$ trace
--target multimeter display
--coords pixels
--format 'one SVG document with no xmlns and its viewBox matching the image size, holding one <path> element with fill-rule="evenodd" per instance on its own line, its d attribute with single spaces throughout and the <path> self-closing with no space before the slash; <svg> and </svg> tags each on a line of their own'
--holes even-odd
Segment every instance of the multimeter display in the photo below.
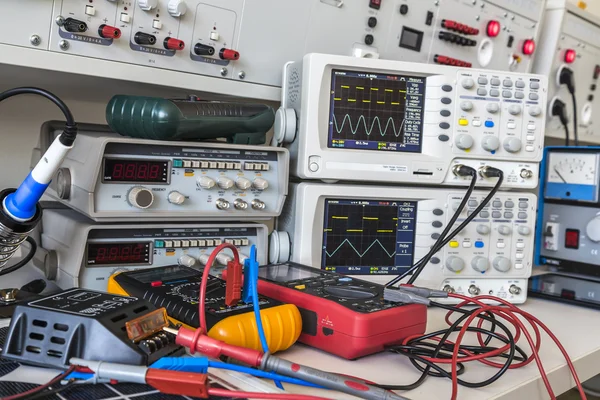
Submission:
<svg viewBox="0 0 600 400">
<path fill-rule="evenodd" d="M 136 273 L 130 275 L 137 281 L 141 283 L 164 282 L 168 284 L 174 281 L 179 281 L 183 279 L 195 277 L 199 276 L 199 271 L 192 269 L 185 269 L 179 266 L 169 266 L 167 267 L 157 268 L 141 271 L 136 271 Z"/>
<path fill-rule="evenodd" d="M 273 266 L 269 268 L 259 268 L 259 277 L 276 282 L 284 283 L 292 281 L 314 278 L 318 278 L 322 274 L 303 268 L 299 268 L 292 265 L 285 264 L 281 265 Z"/>
</svg>

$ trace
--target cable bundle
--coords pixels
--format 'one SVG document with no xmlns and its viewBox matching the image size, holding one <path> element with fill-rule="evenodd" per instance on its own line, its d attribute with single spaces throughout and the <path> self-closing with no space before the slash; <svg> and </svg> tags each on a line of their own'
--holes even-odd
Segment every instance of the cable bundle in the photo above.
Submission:
<svg viewBox="0 0 600 400">
<path fill-rule="evenodd" d="M 458 397 L 458 384 L 475 389 L 491 384 L 501 377 L 507 370 L 521 368 L 535 361 L 541 374 L 542 379 L 551 399 L 556 399 L 538 353 L 541 345 L 541 330 L 545 331 L 559 348 L 566 360 L 582 399 L 586 397 L 572 362 L 563 346 L 549 328 L 537 318 L 502 299 L 492 296 L 484 295 L 471 298 L 463 295 L 449 293 L 449 296 L 462 300 L 456 307 L 433 302 L 430 305 L 449 310 L 445 318 L 449 328 L 435 332 L 406 338 L 401 345 L 390 347 L 390 351 L 409 357 L 413 365 L 422 372 L 421 377 L 412 385 L 379 385 L 387 390 L 409 390 L 418 387 L 428 376 L 448 378 L 452 380 L 452 400 Z M 487 380 L 479 382 L 471 382 L 457 378 L 466 371 L 465 363 L 476 361 L 500 370 Z M 475 333 L 479 345 L 468 345 L 462 344 L 467 332 Z M 528 356 L 517 344 L 523 336 L 527 341 L 532 353 Z M 455 332 L 459 334 L 454 341 L 449 340 L 449 336 Z M 482 301 L 491 301 L 500 305 L 486 305 Z M 452 322 L 451 317 L 455 313 L 462 314 Z M 501 343 L 497 346 L 491 346 L 492 339 Z M 442 366 L 446 365 L 451 367 L 450 373 Z M 466 306 L 478 308 L 466 310 Z M 482 327 L 487 321 L 489 328 Z M 528 329 L 527 324 L 532 328 L 534 334 Z M 514 330 L 514 336 L 509 328 Z"/>
</svg>

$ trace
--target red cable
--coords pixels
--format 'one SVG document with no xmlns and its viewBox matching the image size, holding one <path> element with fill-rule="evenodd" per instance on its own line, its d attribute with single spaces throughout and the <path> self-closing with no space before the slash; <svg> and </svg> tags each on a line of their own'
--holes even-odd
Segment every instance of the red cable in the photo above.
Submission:
<svg viewBox="0 0 600 400">
<path fill-rule="evenodd" d="M 209 395 L 214 396 L 237 398 L 264 399 L 287 400 L 331 400 L 331 399 L 322 397 L 306 395 L 292 394 L 278 394 L 256 393 L 252 392 L 230 391 L 226 389 L 208 388 Z"/>
<path fill-rule="evenodd" d="M 33 388 L 28 391 L 2 398 L 0 400 L 15 400 L 27 398 L 30 395 L 38 393 L 59 382 L 69 375 L 72 372 L 76 369 L 76 366 L 72 366 L 64 372 L 54 378 L 48 382 L 40 386 Z"/>
<path fill-rule="evenodd" d="M 197 343 L 199 336 L 208 332 L 206 324 L 205 310 L 206 290 L 210 270 L 215 260 L 217 255 L 223 250 L 227 248 L 231 249 L 236 263 L 239 263 L 239 257 L 237 249 L 234 245 L 227 243 L 223 243 L 215 248 L 210 255 L 204 268 L 199 290 L 199 328 L 197 329 L 192 343 Z M 190 349 L 191 354 L 194 354 L 196 350 L 195 346 L 191 346 Z"/>
<path fill-rule="evenodd" d="M 542 328 L 552 339 L 560 350 L 566 360 L 582 399 L 586 400 L 586 396 L 571 360 L 561 343 L 545 324 L 535 317 L 500 298 L 485 295 L 472 298 L 456 294 L 451 294 L 448 296 L 464 300 L 457 307 L 463 307 L 471 303 L 480 307 L 473 312 L 463 323 L 455 343 L 451 360 L 452 374 L 452 399 L 457 399 L 458 389 L 457 363 L 460 362 L 477 360 L 491 366 L 499 368 L 503 365 L 484 359 L 498 355 L 498 350 L 478 355 L 473 355 L 468 351 L 460 349 L 461 342 L 473 320 L 480 314 L 491 313 L 509 322 L 516 330 L 514 342 L 518 342 L 518 337 L 522 331 L 532 350 L 532 355 L 527 360 L 510 366 L 510 368 L 519 368 L 535 360 L 546 388 L 552 399 L 556 399 L 539 355 L 539 350 L 541 343 L 541 335 L 538 326 Z M 518 316 L 520 316 L 531 325 L 535 333 L 535 341 L 525 325 Z M 448 359 L 426 358 L 434 363 L 448 363 Z M 479 300 L 491 300 L 502 304 L 502 306 L 484 304 Z M 477 332 L 477 336 L 481 345 L 483 345 L 482 333 Z M 446 322 L 452 324 L 449 318 L 453 311 L 449 311 L 446 316 Z M 459 350 L 468 356 L 458 357 Z M 481 318 L 476 325 L 480 327 L 482 323 Z M 500 349 L 507 349 L 511 346 L 507 345 Z M 439 341 L 440 337 L 434 339 Z"/>
</svg>

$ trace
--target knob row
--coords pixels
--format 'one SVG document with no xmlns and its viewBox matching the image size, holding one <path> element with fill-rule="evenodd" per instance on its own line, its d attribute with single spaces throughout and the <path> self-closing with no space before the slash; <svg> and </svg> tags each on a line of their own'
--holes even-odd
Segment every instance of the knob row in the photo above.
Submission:
<svg viewBox="0 0 600 400">
<path fill-rule="evenodd" d="M 198 262 L 203 265 L 207 265 L 210 256 L 207 254 L 201 254 L 198 258 L 185 254 L 178 259 L 178 264 L 189 267 L 193 267 L 197 266 Z M 216 259 L 217 263 L 221 264 L 226 266 L 229 262 L 233 261 L 233 257 L 225 253 L 221 252 L 222 253 L 217 254 Z M 248 257 L 247 255 L 238 252 L 239 256 L 239 261 L 243 264 Z"/>
<path fill-rule="evenodd" d="M 511 153 L 516 153 L 520 151 L 522 147 L 522 140 L 516 137 L 508 137 L 503 140 L 502 146 L 505 150 Z M 482 148 L 487 151 L 496 151 L 500 146 L 500 140 L 495 135 L 484 135 L 481 141 Z M 472 136 L 468 134 L 459 134 L 455 139 L 456 147 L 462 150 L 468 150 L 472 148 L 474 144 L 474 140 Z"/>
<path fill-rule="evenodd" d="M 209 190 L 217 186 L 223 190 L 227 190 L 235 187 L 241 190 L 247 190 L 251 188 L 259 190 L 265 190 L 268 188 L 269 184 L 267 180 L 259 177 L 255 178 L 252 182 L 247 178 L 239 177 L 234 180 L 225 176 L 222 176 L 216 179 L 204 175 L 197 178 L 197 185 L 203 189 Z"/>
<path fill-rule="evenodd" d="M 509 114 L 516 116 L 521 114 L 522 110 L 522 106 L 518 104 L 511 104 L 508 108 Z M 500 106 L 496 103 L 488 103 L 486 106 L 486 111 L 492 114 L 495 114 L 500 111 Z M 473 102 L 469 101 L 463 101 L 460 105 L 461 110 L 468 112 L 473 110 L 474 106 Z M 529 114 L 532 116 L 538 116 L 542 113 L 541 108 L 537 106 L 533 106 L 528 109 Z M 468 80 L 463 81 L 463 87 L 471 87 L 472 78 Z"/>
<path fill-rule="evenodd" d="M 465 261 L 461 258 L 457 256 L 450 256 L 446 261 L 446 268 L 451 271 L 456 272 L 462 271 L 465 267 Z M 486 272 L 490 268 L 490 264 L 487 258 L 480 256 L 476 256 L 471 261 L 471 267 L 475 270 L 482 273 Z M 499 256 L 493 259 L 492 264 L 493 268 L 500 272 L 506 272 L 510 270 L 511 266 L 511 262 L 507 257 Z"/>
<path fill-rule="evenodd" d="M 154 195 L 151 190 L 144 187 L 133 187 L 128 194 L 128 201 L 133 206 L 142 209 L 146 209 L 152 206 L 154 199 Z M 171 204 L 180 205 L 185 202 L 185 196 L 177 191 L 173 191 L 168 194 L 167 199 Z M 231 208 L 231 203 L 223 198 L 218 198 L 215 203 L 217 208 L 221 210 L 226 210 Z M 234 200 L 233 207 L 238 210 L 244 210 L 248 209 L 249 205 L 245 200 L 239 198 Z M 263 210 L 266 208 L 266 204 L 262 200 L 255 199 L 250 202 L 250 207 L 255 210 Z"/>
</svg>

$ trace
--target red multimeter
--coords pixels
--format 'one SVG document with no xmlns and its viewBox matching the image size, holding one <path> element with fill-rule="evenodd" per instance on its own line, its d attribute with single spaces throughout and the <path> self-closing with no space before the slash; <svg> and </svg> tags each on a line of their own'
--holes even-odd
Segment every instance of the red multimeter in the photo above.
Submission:
<svg viewBox="0 0 600 400">
<path fill-rule="evenodd" d="M 308 345 L 348 359 L 353 359 L 383 351 L 387 345 L 397 344 L 408 336 L 425 333 L 427 317 L 426 305 L 405 305 L 383 300 L 384 286 L 299 264 L 288 262 L 288 263 L 260 266 L 258 287 L 259 293 L 282 302 L 296 305 L 300 311 L 303 326 L 299 341 Z"/>
</svg>

